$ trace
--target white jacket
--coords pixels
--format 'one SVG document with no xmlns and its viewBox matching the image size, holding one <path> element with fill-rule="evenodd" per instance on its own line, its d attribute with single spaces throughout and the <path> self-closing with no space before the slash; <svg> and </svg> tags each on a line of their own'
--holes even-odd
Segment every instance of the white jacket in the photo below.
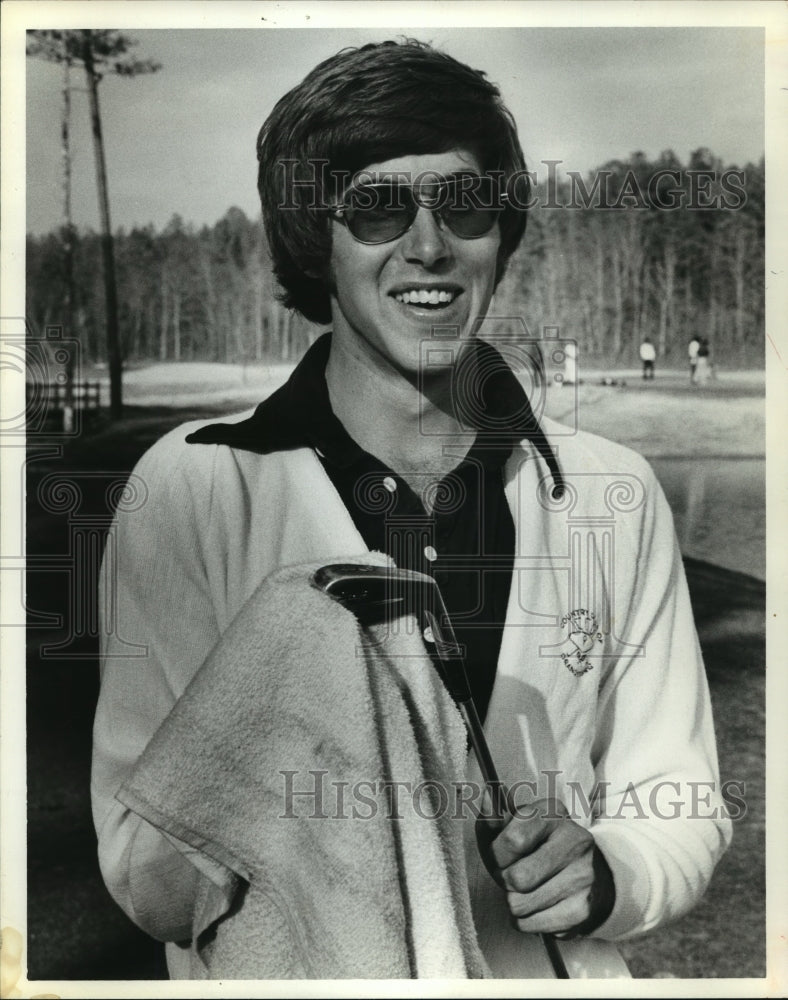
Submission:
<svg viewBox="0 0 788 1000">
<path fill-rule="evenodd" d="M 505 469 L 507 494 L 517 530 L 513 582 L 496 678 L 485 726 L 502 780 L 520 786 L 527 800 L 552 794 L 563 800 L 575 820 L 590 827 L 614 874 L 617 901 L 609 919 L 587 940 L 562 945 L 575 975 L 616 965 L 607 942 L 634 936 L 684 913 L 699 900 L 732 832 L 722 801 L 709 696 L 670 510 L 647 462 L 626 448 L 545 420 L 542 425 L 557 455 L 568 489 L 561 500 L 552 500 L 546 465 L 527 441 L 514 449 Z M 184 437 L 204 421 L 183 425 L 160 440 L 137 464 L 109 535 L 102 570 L 103 611 L 102 682 L 95 723 L 92 793 L 101 868 L 109 890 L 131 919 L 153 936 L 172 943 L 192 937 L 196 893 L 215 882 L 217 916 L 225 908 L 221 875 L 201 858 L 186 853 L 113 798 L 145 746 L 234 617 L 265 577 L 277 567 L 365 552 L 367 548 L 315 454 L 307 448 L 262 455 L 218 445 L 185 444 Z M 482 868 L 469 822 L 468 853 L 470 892 L 482 949 L 496 977 L 546 975 L 539 940 L 511 928 L 504 895 Z M 178 947 L 167 946 L 172 977 L 179 977 Z M 592 791 L 596 783 L 606 794 L 594 804 Z M 468 777 L 479 779 L 472 761 Z"/>
</svg>

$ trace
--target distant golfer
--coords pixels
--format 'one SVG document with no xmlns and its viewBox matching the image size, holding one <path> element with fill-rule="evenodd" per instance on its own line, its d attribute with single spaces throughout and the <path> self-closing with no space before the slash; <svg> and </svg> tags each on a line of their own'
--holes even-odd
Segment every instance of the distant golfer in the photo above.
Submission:
<svg viewBox="0 0 788 1000">
<path fill-rule="evenodd" d="M 646 337 L 640 346 L 639 352 L 643 367 L 642 372 L 642 379 L 647 380 L 654 379 L 655 372 L 656 349 L 650 338 Z"/>
<path fill-rule="evenodd" d="M 565 346 L 564 353 L 565 354 L 563 383 L 566 385 L 573 385 L 578 382 L 577 365 L 577 344 L 573 341 L 568 341 Z"/>
<path fill-rule="evenodd" d="M 690 375 L 690 382 L 694 384 L 696 380 L 697 361 L 701 343 L 697 336 L 694 335 L 688 346 L 688 352 Z"/>
<path fill-rule="evenodd" d="M 405 40 L 345 49 L 322 63 L 279 101 L 260 131 L 258 184 L 273 263 L 286 305 L 331 330 L 314 340 L 285 385 L 250 413 L 187 424 L 164 436 L 136 466 L 145 501 L 117 512 L 101 576 L 106 609 L 100 697 L 95 721 L 92 790 L 101 869 L 110 892 L 133 921 L 165 945 L 172 978 L 547 977 L 560 974 L 550 951 L 555 935 L 570 975 L 589 978 L 627 974 L 615 944 L 686 913 L 701 897 L 732 833 L 720 792 L 710 699 L 669 506 L 646 461 L 622 446 L 556 423 L 541 414 L 529 364 L 537 346 L 480 326 L 525 230 L 530 181 L 512 116 L 484 74 L 423 43 Z M 430 775 L 450 766 L 440 739 L 420 743 L 427 782 L 401 782 L 400 820 L 371 813 L 369 801 L 433 718 L 456 733 L 454 706 L 437 680 L 438 709 L 422 697 L 425 686 L 391 682 L 384 692 L 398 715 L 384 713 L 376 693 L 393 668 L 384 658 L 366 674 L 355 659 L 361 640 L 337 661 L 340 625 L 295 571 L 338 558 L 391 560 L 436 580 L 466 658 L 473 694 L 512 806 L 502 819 L 476 824 L 478 773 L 460 734 L 459 786 L 429 785 Z M 292 819 L 279 789 L 319 777 L 346 797 Z M 431 682 L 435 634 L 428 628 L 413 639 Z M 643 345 L 644 377 L 653 377 L 655 349 Z M 443 803 L 441 838 L 432 836 Z M 358 686 L 342 691 L 340 672 Z"/>
<path fill-rule="evenodd" d="M 696 384 L 704 388 L 713 374 L 713 370 L 711 362 L 711 354 L 709 342 L 707 338 L 702 338 L 699 344 L 699 348 L 696 357 L 695 385 Z"/>
</svg>

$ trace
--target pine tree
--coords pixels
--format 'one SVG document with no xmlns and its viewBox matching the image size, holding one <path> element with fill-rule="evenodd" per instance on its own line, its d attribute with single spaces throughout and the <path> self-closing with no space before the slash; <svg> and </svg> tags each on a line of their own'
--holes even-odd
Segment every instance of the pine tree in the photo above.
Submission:
<svg viewBox="0 0 788 1000">
<path fill-rule="evenodd" d="M 71 65 L 81 65 L 85 71 L 89 100 L 96 166 L 98 198 L 102 232 L 102 250 L 106 319 L 106 343 L 110 382 L 110 416 L 118 420 L 122 414 L 122 360 L 120 348 L 114 246 L 111 225 L 105 155 L 97 84 L 108 71 L 128 78 L 155 72 L 161 67 L 151 60 L 137 60 L 127 54 L 137 42 L 116 30 L 81 30 L 51 31 L 33 30 L 28 33 L 27 55 L 63 64 L 67 73 Z M 70 210 L 70 152 L 67 128 L 64 132 L 64 147 L 66 203 L 67 253 L 66 271 L 73 270 Z M 73 294 L 73 281 L 68 291 L 67 314 L 69 318 Z M 65 98 L 66 109 L 70 102 Z"/>
</svg>

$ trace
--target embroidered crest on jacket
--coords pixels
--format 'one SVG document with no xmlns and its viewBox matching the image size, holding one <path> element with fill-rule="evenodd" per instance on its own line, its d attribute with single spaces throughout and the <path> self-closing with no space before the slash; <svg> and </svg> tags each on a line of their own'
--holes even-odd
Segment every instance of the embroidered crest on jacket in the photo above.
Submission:
<svg viewBox="0 0 788 1000">
<path fill-rule="evenodd" d="M 602 642 L 602 634 L 598 629 L 598 623 L 596 615 L 588 609 L 580 608 L 570 612 L 562 617 L 560 624 L 568 630 L 563 652 L 559 654 L 564 664 L 575 676 L 579 676 L 592 669 L 593 665 L 588 658 L 595 642 Z"/>
</svg>

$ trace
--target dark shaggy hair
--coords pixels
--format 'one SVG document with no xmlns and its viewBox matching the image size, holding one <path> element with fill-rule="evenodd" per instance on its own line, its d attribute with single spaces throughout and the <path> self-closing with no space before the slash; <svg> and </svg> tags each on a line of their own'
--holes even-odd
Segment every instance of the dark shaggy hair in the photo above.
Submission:
<svg viewBox="0 0 788 1000">
<path fill-rule="evenodd" d="M 345 49 L 321 63 L 278 102 L 258 134 L 258 187 L 275 273 L 282 287 L 284 303 L 314 322 L 329 323 L 331 316 L 328 284 L 325 275 L 331 250 L 330 217 L 325 209 L 341 195 L 342 181 L 370 164 L 402 156 L 445 152 L 458 147 L 475 152 L 483 171 L 502 171 L 502 185 L 514 174 L 518 175 L 517 201 L 522 205 L 528 201 L 529 183 L 514 121 L 497 88 L 479 72 L 422 42 L 408 39 Z M 508 204 L 500 218 L 501 245 L 496 278 L 496 285 L 525 232 L 525 211 Z M 294 186 L 293 179 L 315 183 Z"/>
</svg>

